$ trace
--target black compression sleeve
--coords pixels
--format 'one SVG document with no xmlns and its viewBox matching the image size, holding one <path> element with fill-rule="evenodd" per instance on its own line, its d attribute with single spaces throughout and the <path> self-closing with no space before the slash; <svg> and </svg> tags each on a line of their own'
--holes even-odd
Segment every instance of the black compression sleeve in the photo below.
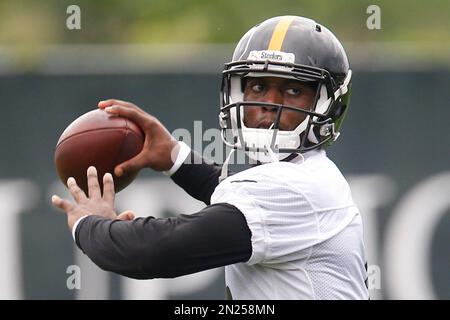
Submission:
<svg viewBox="0 0 450 320">
<path fill-rule="evenodd" d="M 111 220 L 96 216 L 88 216 L 80 222 L 76 230 L 76 243 L 92 261 L 104 270 L 113 272 L 136 279 L 169 278 L 180 276 L 235 263 L 248 261 L 252 253 L 251 240 L 251 234 L 243 214 L 234 206 L 224 203 L 210 205 L 197 213 L 190 215 L 182 215 L 165 219 L 152 217 L 138 218 L 132 221 Z"/>
<path fill-rule="evenodd" d="M 196 199 L 202 201 L 209 206 L 211 196 L 219 182 L 222 167 L 206 159 L 202 158 L 202 156 L 194 151 L 192 151 L 180 168 L 170 177 L 174 182 L 182 188 L 190 195 Z"/>
</svg>

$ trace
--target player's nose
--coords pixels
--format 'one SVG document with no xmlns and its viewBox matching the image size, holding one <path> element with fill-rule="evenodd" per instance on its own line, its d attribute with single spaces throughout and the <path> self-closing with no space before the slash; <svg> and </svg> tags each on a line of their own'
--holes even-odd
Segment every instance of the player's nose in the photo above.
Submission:
<svg viewBox="0 0 450 320">
<path fill-rule="evenodd" d="M 283 96 L 281 92 L 277 89 L 276 88 L 272 88 L 268 90 L 267 91 L 264 97 L 264 102 L 275 104 L 283 104 Z M 268 106 L 263 108 L 266 110 L 271 111 L 276 111 L 277 109 L 278 108 L 274 106 L 272 107 Z"/>
</svg>

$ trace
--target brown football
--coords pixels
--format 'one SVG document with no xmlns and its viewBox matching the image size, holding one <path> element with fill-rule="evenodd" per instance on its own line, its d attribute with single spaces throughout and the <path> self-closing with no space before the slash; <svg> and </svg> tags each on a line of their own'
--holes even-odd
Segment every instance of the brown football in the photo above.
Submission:
<svg viewBox="0 0 450 320">
<path fill-rule="evenodd" d="M 121 117 L 109 115 L 105 110 L 97 109 L 84 114 L 71 123 L 64 131 L 57 142 L 55 153 L 55 163 L 58 174 L 63 183 L 67 186 L 67 178 L 74 177 L 78 185 L 88 194 L 87 185 L 87 170 L 89 166 L 95 166 L 97 169 L 100 185 L 103 191 L 103 175 L 108 172 L 112 174 L 114 179 L 115 191 L 118 192 L 122 190 L 134 180 L 139 172 L 127 173 L 120 177 L 114 176 L 114 168 L 119 164 L 136 156 L 142 149 L 144 141 L 144 135 L 141 130 L 136 124 L 129 120 Z"/>
</svg>

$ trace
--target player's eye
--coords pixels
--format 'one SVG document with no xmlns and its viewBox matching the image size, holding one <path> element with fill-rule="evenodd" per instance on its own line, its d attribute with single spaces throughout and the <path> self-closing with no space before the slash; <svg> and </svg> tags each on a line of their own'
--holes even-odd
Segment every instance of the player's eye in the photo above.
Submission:
<svg viewBox="0 0 450 320">
<path fill-rule="evenodd" d="M 258 93 L 263 91 L 264 87 L 262 84 L 254 84 L 251 86 L 251 90 L 254 92 Z"/>
<path fill-rule="evenodd" d="M 302 92 L 303 91 L 299 88 L 295 87 L 290 87 L 292 88 L 287 88 L 286 92 L 288 95 L 297 96 L 301 94 Z"/>
</svg>

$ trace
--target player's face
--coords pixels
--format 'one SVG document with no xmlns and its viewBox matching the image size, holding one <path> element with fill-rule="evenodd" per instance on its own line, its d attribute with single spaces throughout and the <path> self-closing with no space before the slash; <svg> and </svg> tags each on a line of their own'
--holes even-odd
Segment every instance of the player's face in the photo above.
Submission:
<svg viewBox="0 0 450 320">
<path fill-rule="evenodd" d="M 244 90 L 244 101 L 250 101 L 265 102 L 277 104 L 281 104 L 299 109 L 310 110 L 313 106 L 315 95 L 315 89 L 311 86 L 295 80 L 291 79 L 272 77 L 248 77 L 245 83 Z M 244 124 L 250 128 L 269 128 L 276 119 L 277 112 L 277 108 L 264 107 L 258 106 L 250 106 L 244 108 Z M 306 113 L 283 109 L 280 120 L 279 129 L 287 131 L 294 130 L 306 117 Z"/>
</svg>

